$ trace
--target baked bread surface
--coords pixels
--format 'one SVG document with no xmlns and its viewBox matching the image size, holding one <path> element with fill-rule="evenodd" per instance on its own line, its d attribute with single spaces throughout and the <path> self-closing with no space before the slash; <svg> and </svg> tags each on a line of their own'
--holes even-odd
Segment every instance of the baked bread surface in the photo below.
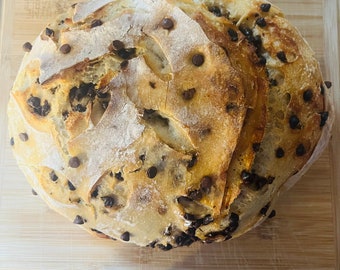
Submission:
<svg viewBox="0 0 340 270">
<path fill-rule="evenodd" d="M 8 111 L 11 142 L 19 165 L 33 188 L 49 206 L 89 232 L 99 236 L 167 250 L 173 247 L 188 245 L 196 241 L 211 242 L 226 240 L 244 233 L 265 219 L 270 213 L 273 203 L 286 181 L 299 172 L 301 174 L 315 152 L 321 152 L 318 142 L 328 128 L 329 106 L 319 66 L 312 51 L 296 29 L 288 23 L 279 9 L 267 2 L 238 0 L 210 1 L 95 0 L 74 5 L 46 28 L 34 42 L 30 51 L 26 53 L 11 93 Z"/>
</svg>

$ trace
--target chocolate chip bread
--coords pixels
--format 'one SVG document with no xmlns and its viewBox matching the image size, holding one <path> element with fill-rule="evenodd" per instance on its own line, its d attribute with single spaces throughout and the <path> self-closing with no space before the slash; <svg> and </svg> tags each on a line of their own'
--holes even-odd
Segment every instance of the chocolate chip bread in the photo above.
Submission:
<svg viewBox="0 0 340 270">
<path fill-rule="evenodd" d="M 323 82 L 319 66 L 312 51 L 295 28 L 288 23 L 279 9 L 264 1 L 252 0 L 223 0 L 219 1 L 189 0 L 176 1 L 128 0 L 94 0 L 76 4 L 47 27 L 33 43 L 24 43 L 26 53 L 11 93 L 8 109 L 10 141 L 19 165 L 36 193 L 52 208 L 92 234 L 145 246 L 158 247 L 165 250 L 199 241 L 208 243 L 225 240 L 239 236 L 274 214 L 271 206 L 284 186 L 300 177 L 322 151 L 329 137 L 332 117 L 327 91 L 331 84 Z"/>
</svg>

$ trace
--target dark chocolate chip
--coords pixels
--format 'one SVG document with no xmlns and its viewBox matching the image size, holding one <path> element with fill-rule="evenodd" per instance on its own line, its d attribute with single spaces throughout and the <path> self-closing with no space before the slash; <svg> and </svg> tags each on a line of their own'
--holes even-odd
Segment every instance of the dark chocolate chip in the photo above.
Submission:
<svg viewBox="0 0 340 270">
<path fill-rule="evenodd" d="M 192 214 L 186 213 L 184 215 L 184 219 L 188 220 L 189 221 L 194 221 L 198 219 Z"/>
<path fill-rule="evenodd" d="M 100 19 L 96 19 L 92 21 L 91 24 L 91 28 L 97 27 L 102 25 L 103 23 Z"/>
<path fill-rule="evenodd" d="M 189 246 L 196 241 L 197 241 L 197 238 L 191 235 L 185 234 L 187 233 L 182 232 L 181 234 L 176 236 L 175 239 L 175 243 L 179 246 Z"/>
<path fill-rule="evenodd" d="M 263 56 L 262 55 L 258 56 L 258 58 L 257 65 L 261 66 L 265 66 L 267 62 L 266 58 Z"/>
<path fill-rule="evenodd" d="M 124 181 L 124 179 L 121 172 L 117 172 L 119 173 L 115 173 L 115 175 L 114 175 L 117 180 L 120 181 Z"/>
<path fill-rule="evenodd" d="M 329 112 L 324 112 L 320 113 L 320 127 L 321 127 L 325 126 L 327 121 L 329 117 Z"/>
<path fill-rule="evenodd" d="M 203 64 L 205 60 L 204 55 L 200 54 L 195 54 L 194 56 L 193 54 L 192 61 L 193 65 L 198 66 L 196 67 L 203 65 Z"/>
<path fill-rule="evenodd" d="M 236 42 L 238 41 L 238 34 L 234 29 L 230 28 L 229 28 L 227 32 L 230 37 L 231 41 Z"/>
<path fill-rule="evenodd" d="M 166 236 L 170 236 L 172 233 L 172 225 L 170 225 L 167 227 L 166 228 L 164 232 L 165 237 Z"/>
<path fill-rule="evenodd" d="M 160 250 L 167 251 L 172 249 L 174 247 L 172 245 L 168 243 L 166 246 L 162 244 L 157 244 L 157 246 Z"/>
<path fill-rule="evenodd" d="M 260 17 L 256 19 L 256 24 L 262 28 L 266 26 L 267 25 L 266 20 L 262 17 Z"/>
<path fill-rule="evenodd" d="M 256 152 L 260 151 L 260 147 L 262 145 L 259 143 L 253 143 L 252 147 L 254 152 Z"/>
<path fill-rule="evenodd" d="M 202 223 L 203 225 L 207 225 L 213 222 L 214 221 L 213 217 L 209 214 L 207 215 L 203 218 Z"/>
<path fill-rule="evenodd" d="M 325 93 L 325 89 L 323 85 L 320 85 L 320 91 L 321 95 L 324 95 Z"/>
<path fill-rule="evenodd" d="M 113 207 L 116 203 L 116 199 L 114 197 L 110 196 L 105 196 L 101 198 L 103 200 L 104 204 L 105 207 L 109 208 Z"/>
<path fill-rule="evenodd" d="M 74 220 L 73 223 L 79 225 L 81 225 L 85 223 L 85 220 L 79 215 L 77 215 Z"/>
<path fill-rule="evenodd" d="M 154 240 L 154 241 L 147 245 L 147 247 L 155 248 L 157 243 L 158 243 L 158 240 Z"/>
<path fill-rule="evenodd" d="M 286 55 L 284 51 L 281 51 L 276 54 L 276 55 L 279 60 L 284 63 L 287 63 L 287 60 Z"/>
<path fill-rule="evenodd" d="M 268 3 L 264 3 L 260 5 L 260 7 L 261 11 L 265 12 L 269 12 L 270 8 L 271 8 L 271 4 Z"/>
<path fill-rule="evenodd" d="M 105 92 L 101 92 L 100 90 L 95 92 L 97 93 L 96 94 L 98 98 L 104 99 L 109 97 L 109 93 Z"/>
<path fill-rule="evenodd" d="M 129 64 L 129 61 L 127 60 L 125 60 L 120 63 L 120 67 L 122 70 L 126 70 Z"/>
<path fill-rule="evenodd" d="M 112 43 L 113 48 L 118 51 L 124 49 L 125 47 L 124 43 L 122 41 L 118 40 L 114 40 Z"/>
<path fill-rule="evenodd" d="M 27 101 L 27 103 L 31 108 L 36 109 L 38 110 L 41 106 L 41 99 L 38 97 L 31 96 Z"/>
<path fill-rule="evenodd" d="M 324 81 L 324 83 L 329 90 L 332 86 L 332 82 L 328 81 Z"/>
<path fill-rule="evenodd" d="M 32 49 L 32 44 L 29 42 L 25 42 L 27 43 L 24 43 L 22 47 L 25 52 L 30 52 Z"/>
<path fill-rule="evenodd" d="M 68 182 L 68 186 L 71 191 L 75 191 L 76 189 L 74 185 L 73 185 L 71 181 L 68 180 L 67 184 Z"/>
<path fill-rule="evenodd" d="M 51 107 L 47 100 L 45 100 L 43 106 L 41 107 L 41 111 L 40 115 L 43 116 L 47 116 L 49 113 L 51 109 Z"/>
<path fill-rule="evenodd" d="M 308 90 L 304 91 L 303 96 L 304 101 L 307 102 L 311 101 L 313 97 L 313 91 L 310 89 L 306 89 Z"/>
<path fill-rule="evenodd" d="M 67 54 L 71 52 L 71 46 L 68 44 L 63 44 L 59 49 L 59 51 L 63 54 Z"/>
<path fill-rule="evenodd" d="M 20 133 L 19 136 L 20 140 L 24 142 L 28 141 L 29 138 L 27 133 Z"/>
<path fill-rule="evenodd" d="M 206 194 L 210 192 L 213 182 L 212 178 L 209 176 L 204 176 L 201 181 L 200 188 L 200 189 L 203 193 L 207 193 Z"/>
<path fill-rule="evenodd" d="M 252 174 L 249 172 L 245 170 L 244 169 L 241 173 L 241 178 L 246 184 L 251 183 L 252 179 Z"/>
<path fill-rule="evenodd" d="M 150 80 L 149 84 L 151 88 L 155 89 L 156 87 L 156 83 L 155 82 L 151 82 Z"/>
<path fill-rule="evenodd" d="M 126 232 L 123 233 L 120 237 L 122 240 L 128 242 L 130 239 L 130 233 L 126 231 Z"/>
<path fill-rule="evenodd" d="M 143 154 L 139 156 L 139 158 L 144 164 L 145 158 L 146 160 L 146 155 L 144 154 Z"/>
<path fill-rule="evenodd" d="M 161 23 L 162 28 L 167 30 L 171 30 L 174 26 L 174 23 L 172 19 L 168 18 L 164 18 Z"/>
<path fill-rule="evenodd" d="M 296 155 L 298 156 L 302 156 L 306 154 L 306 150 L 304 145 L 303 144 L 299 144 L 297 148 L 296 149 Z"/>
<path fill-rule="evenodd" d="M 202 192 L 199 190 L 192 190 L 188 192 L 188 197 L 193 200 L 197 200 L 198 201 L 202 199 Z"/>
<path fill-rule="evenodd" d="M 268 218 L 272 218 L 276 216 L 276 211 L 274 210 L 272 210 L 268 217 Z"/>
<path fill-rule="evenodd" d="M 62 113 L 62 117 L 64 121 L 66 121 L 69 115 L 69 112 L 67 111 L 63 111 Z"/>
<path fill-rule="evenodd" d="M 217 6 L 212 6 L 207 9 L 216 16 L 219 17 L 223 16 L 222 15 L 221 9 Z"/>
<path fill-rule="evenodd" d="M 260 211 L 260 214 L 265 216 L 267 213 L 269 209 L 270 205 L 270 203 L 269 203 L 263 207 Z"/>
<path fill-rule="evenodd" d="M 37 196 L 38 194 L 33 188 L 31 191 L 34 196 Z"/>
<path fill-rule="evenodd" d="M 230 214 L 229 221 L 233 223 L 238 223 L 239 221 L 239 215 L 233 212 Z"/>
<path fill-rule="evenodd" d="M 117 55 L 123 59 L 128 60 L 134 58 L 136 54 L 136 48 L 124 48 L 122 49 L 121 49 L 117 51 Z"/>
<path fill-rule="evenodd" d="M 46 36 L 51 37 L 55 36 L 54 35 L 54 31 L 52 29 L 48 28 L 46 28 L 45 31 Z"/>
<path fill-rule="evenodd" d="M 289 119 L 289 124 L 291 129 L 297 129 L 301 128 L 300 120 L 299 119 L 296 115 L 292 115 Z"/>
<path fill-rule="evenodd" d="M 68 161 L 69 167 L 73 168 L 77 168 L 79 167 L 81 163 L 78 157 L 72 157 L 71 159 L 70 157 L 69 163 Z"/>
<path fill-rule="evenodd" d="M 158 172 L 157 168 L 154 166 L 150 167 L 147 171 L 147 176 L 151 179 L 155 177 L 156 177 L 156 176 Z"/>
<path fill-rule="evenodd" d="M 183 91 L 182 96 L 184 100 L 191 100 L 194 96 L 196 92 L 196 89 L 194 88 L 190 88 L 190 89 Z"/>
<path fill-rule="evenodd" d="M 50 179 L 54 182 L 58 180 L 58 176 L 56 175 L 55 171 L 51 171 L 49 174 Z"/>
<path fill-rule="evenodd" d="M 11 137 L 10 140 L 10 145 L 13 146 L 14 146 L 15 142 L 13 137 Z"/>
<path fill-rule="evenodd" d="M 99 192 L 98 187 L 98 185 L 93 192 L 91 194 L 91 198 L 97 198 Z"/>
<path fill-rule="evenodd" d="M 188 163 L 187 168 L 189 169 L 195 166 L 197 162 L 198 158 L 198 155 L 197 154 L 193 154 L 192 157 L 192 158 Z"/>
<path fill-rule="evenodd" d="M 285 150 L 284 152 L 283 148 L 280 147 L 276 149 L 275 153 L 277 158 L 283 158 L 285 154 Z"/>
<path fill-rule="evenodd" d="M 78 112 L 86 112 L 87 108 L 88 107 L 81 105 L 83 104 L 77 104 L 73 109 L 73 111 Z"/>
<path fill-rule="evenodd" d="M 242 25 L 239 27 L 240 32 L 241 31 L 244 36 L 248 37 L 253 36 L 253 32 L 252 31 L 249 27 Z"/>
</svg>

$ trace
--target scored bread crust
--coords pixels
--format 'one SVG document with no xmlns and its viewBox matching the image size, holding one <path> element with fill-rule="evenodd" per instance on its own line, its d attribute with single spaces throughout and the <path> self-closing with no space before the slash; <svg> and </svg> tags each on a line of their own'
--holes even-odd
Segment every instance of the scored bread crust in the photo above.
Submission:
<svg viewBox="0 0 340 270">
<path fill-rule="evenodd" d="M 303 173 L 312 156 L 320 153 L 325 145 L 318 142 L 324 132 L 323 142 L 328 140 L 331 121 L 327 121 L 330 108 L 320 70 L 312 51 L 296 29 L 287 22 L 280 10 L 266 2 L 237 0 L 210 1 L 95 0 L 74 5 L 41 33 L 25 56 L 12 90 L 8 107 L 9 127 L 14 152 L 20 167 L 34 189 L 50 207 L 91 233 L 100 236 L 167 250 L 173 247 L 188 245 L 196 241 L 210 242 L 221 241 L 241 235 L 266 218 L 283 185 L 295 175 Z"/>
</svg>

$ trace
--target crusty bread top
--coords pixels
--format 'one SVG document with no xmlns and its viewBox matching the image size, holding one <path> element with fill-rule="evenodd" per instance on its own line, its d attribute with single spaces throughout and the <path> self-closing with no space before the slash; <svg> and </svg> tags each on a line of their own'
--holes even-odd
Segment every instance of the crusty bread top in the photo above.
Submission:
<svg viewBox="0 0 340 270">
<path fill-rule="evenodd" d="M 24 58 L 12 91 L 8 110 L 10 134 L 13 138 L 13 149 L 21 168 L 37 193 L 54 209 L 89 231 L 104 236 L 143 245 L 158 246 L 163 249 L 190 244 L 197 240 L 208 242 L 230 239 L 248 230 L 266 216 L 263 209 L 269 210 L 270 204 L 286 181 L 308 162 L 318 142 L 329 114 L 320 70 L 311 50 L 297 31 L 287 21 L 278 9 L 263 1 L 209 1 L 95 0 L 75 5 L 42 32 Z"/>
</svg>

